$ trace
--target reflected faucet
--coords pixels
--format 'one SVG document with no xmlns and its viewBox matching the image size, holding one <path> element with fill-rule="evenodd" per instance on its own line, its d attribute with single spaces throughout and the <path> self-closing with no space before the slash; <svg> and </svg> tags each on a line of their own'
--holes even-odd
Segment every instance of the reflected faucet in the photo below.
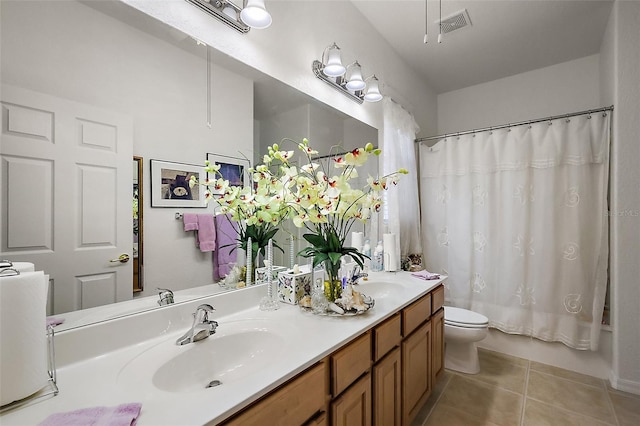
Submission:
<svg viewBox="0 0 640 426">
<path fill-rule="evenodd" d="M 369 276 L 366 272 L 362 272 L 360 271 L 360 267 L 356 265 L 353 270 L 349 274 L 348 278 L 348 282 L 353 285 L 357 285 L 360 278 L 364 278 Z"/>
<path fill-rule="evenodd" d="M 215 310 L 210 304 L 203 304 L 198 306 L 195 313 L 193 314 L 194 318 L 191 328 L 182 336 L 176 340 L 176 345 L 183 345 L 196 342 L 204 339 L 215 333 L 218 325 L 216 321 L 209 319 L 209 314 L 213 313 Z"/>
<path fill-rule="evenodd" d="M 158 291 L 159 289 L 159 296 L 160 300 L 156 303 L 161 306 L 169 305 L 174 303 L 174 295 L 172 291 L 168 289 L 157 288 Z"/>
</svg>

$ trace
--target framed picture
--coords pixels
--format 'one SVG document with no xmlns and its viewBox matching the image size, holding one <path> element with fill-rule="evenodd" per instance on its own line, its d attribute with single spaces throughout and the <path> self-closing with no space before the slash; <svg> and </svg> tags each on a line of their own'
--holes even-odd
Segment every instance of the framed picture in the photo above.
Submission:
<svg viewBox="0 0 640 426">
<path fill-rule="evenodd" d="M 233 157 L 210 153 L 207 153 L 207 159 L 211 164 L 215 163 L 220 165 L 220 172 L 223 178 L 229 180 L 229 184 L 235 186 L 246 187 L 250 185 L 250 178 L 248 169 L 251 167 L 250 160 L 243 158 L 239 158 Z M 210 179 L 214 178 L 213 174 L 209 174 L 208 178 Z"/>
<path fill-rule="evenodd" d="M 204 195 L 204 187 L 200 185 L 194 186 L 193 189 L 189 187 L 189 181 L 191 176 L 195 176 L 200 181 L 204 181 L 205 177 L 204 167 L 195 165 L 180 163 L 157 160 L 152 159 L 150 164 L 151 168 L 151 207 L 206 207 L 207 205 Z"/>
</svg>

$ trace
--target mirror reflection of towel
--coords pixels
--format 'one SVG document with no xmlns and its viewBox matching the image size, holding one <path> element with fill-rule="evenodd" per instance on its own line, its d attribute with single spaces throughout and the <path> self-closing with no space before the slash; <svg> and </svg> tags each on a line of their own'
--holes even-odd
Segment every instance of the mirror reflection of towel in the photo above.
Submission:
<svg viewBox="0 0 640 426">
<path fill-rule="evenodd" d="M 228 215 L 215 215 L 216 237 L 216 249 L 213 255 L 214 270 L 213 277 L 214 281 L 218 281 L 224 278 L 233 268 L 237 261 L 237 250 L 235 249 L 238 236 L 238 231 Z"/>
<path fill-rule="evenodd" d="M 202 252 L 208 252 L 216 250 L 216 229 L 213 214 L 197 214 L 198 228 L 198 235 L 197 233 L 198 243 L 199 247 Z"/>
</svg>

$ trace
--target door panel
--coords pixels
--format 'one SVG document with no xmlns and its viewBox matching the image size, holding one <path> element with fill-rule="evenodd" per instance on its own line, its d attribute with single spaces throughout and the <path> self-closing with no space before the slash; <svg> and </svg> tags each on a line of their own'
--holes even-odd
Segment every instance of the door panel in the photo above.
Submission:
<svg viewBox="0 0 640 426">
<path fill-rule="evenodd" d="M 3 231 L 1 241 L 2 257 L 17 261 L 33 262 L 37 268 L 49 274 L 54 285 L 48 306 L 52 306 L 49 315 L 131 299 L 132 263 L 109 262 L 125 252 L 132 256 L 133 239 L 131 230 L 132 198 L 131 194 L 132 174 L 131 166 L 133 133 L 132 118 L 117 113 L 9 85 L 2 85 L 2 149 L 0 166 L 3 182 L 1 218 Z"/>
</svg>

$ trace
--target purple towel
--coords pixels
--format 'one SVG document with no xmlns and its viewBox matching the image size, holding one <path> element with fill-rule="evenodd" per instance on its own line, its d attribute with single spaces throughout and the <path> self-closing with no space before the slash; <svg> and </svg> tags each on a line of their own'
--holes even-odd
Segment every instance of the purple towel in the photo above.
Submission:
<svg viewBox="0 0 640 426">
<path fill-rule="evenodd" d="M 412 273 L 411 275 L 424 280 L 432 280 L 439 279 L 440 275 L 435 273 L 431 273 L 426 270 L 422 270 L 424 271 L 420 271 Z"/>
<path fill-rule="evenodd" d="M 46 418 L 39 426 L 85 426 L 98 425 L 121 426 L 131 426 L 135 425 L 141 410 L 141 403 L 129 403 L 113 407 L 98 407 L 86 408 L 63 413 L 55 413 Z"/>
<path fill-rule="evenodd" d="M 234 250 L 235 245 L 237 244 L 238 232 L 229 216 L 223 215 L 215 215 L 216 233 L 216 249 L 213 255 L 214 269 L 213 277 L 214 281 L 218 281 L 226 276 L 231 270 L 236 263 L 237 259 L 237 250 Z"/>
<path fill-rule="evenodd" d="M 198 246 L 202 252 L 208 252 L 216 250 L 216 228 L 214 222 L 214 216 L 211 214 L 197 214 L 198 228 L 198 232 L 197 236 L 198 240 Z"/>
<path fill-rule="evenodd" d="M 187 231 L 198 230 L 198 215 L 193 213 L 185 213 L 183 216 L 184 227 L 184 231 Z"/>
</svg>

